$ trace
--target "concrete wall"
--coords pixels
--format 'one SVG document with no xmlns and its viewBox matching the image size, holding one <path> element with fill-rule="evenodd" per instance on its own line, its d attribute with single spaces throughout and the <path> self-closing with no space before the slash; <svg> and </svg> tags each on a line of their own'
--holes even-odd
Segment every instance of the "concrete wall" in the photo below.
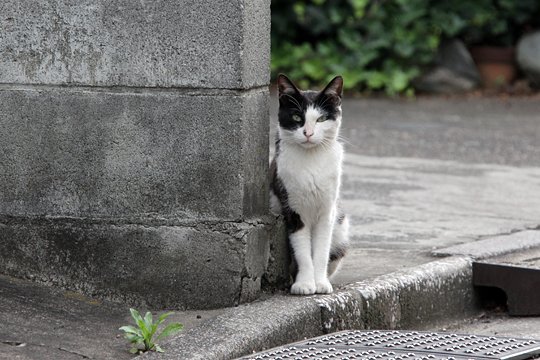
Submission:
<svg viewBox="0 0 540 360">
<path fill-rule="evenodd" d="M 206 1 L 56 0 L 4 0 L 0 5 L 0 184 L 0 273 L 33 278 L 101 297 L 161 307 L 206 308 L 231 305 L 257 297 L 262 281 L 271 285 L 286 277 L 281 226 L 267 213 L 268 107 L 270 4 L 267 0 Z"/>
</svg>

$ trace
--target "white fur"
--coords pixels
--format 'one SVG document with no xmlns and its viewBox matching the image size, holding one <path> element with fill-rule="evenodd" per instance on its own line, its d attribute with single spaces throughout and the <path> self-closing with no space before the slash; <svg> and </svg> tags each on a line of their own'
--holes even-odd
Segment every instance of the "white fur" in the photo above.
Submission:
<svg viewBox="0 0 540 360">
<path fill-rule="evenodd" d="M 289 207 L 299 215 L 305 227 L 289 235 L 290 241 L 298 267 L 298 272 L 295 282 L 291 288 L 291 293 L 298 294 L 329 293 L 333 290 L 327 275 L 335 271 L 337 264 L 331 264 L 331 269 L 327 266 L 334 236 L 334 242 L 347 242 L 347 226 L 346 222 L 334 235 L 334 228 L 336 224 L 336 205 L 340 187 L 343 155 L 343 146 L 336 140 L 342 118 L 317 123 L 318 118 L 323 115 L 317 108 L 309 107 L 305 115 L 305 125 L 301 128 L 291 131 L 279 128 L 281 142 L 277 162 L 278 175 L 287 190 Z M 306 137 L 303 131 L 312 136 Z"/>
</svg>

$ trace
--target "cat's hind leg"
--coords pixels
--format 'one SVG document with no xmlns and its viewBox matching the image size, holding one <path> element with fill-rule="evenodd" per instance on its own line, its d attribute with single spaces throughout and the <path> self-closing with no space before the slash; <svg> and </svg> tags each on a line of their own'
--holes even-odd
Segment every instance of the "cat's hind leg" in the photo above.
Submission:
<svg viewBox="0 0 540 360">
<path fill-rule="evenodd" d="M 336 219 L 333 231 L 328 268 L 328 273 L 327 271 L 329 277 L 333 276 L 338 270 L 341 264 L 342 259 L 346 255 L 349 245 L 349 221 L 347 216 L 343 214 L 339 214 Z"/>
</svg>

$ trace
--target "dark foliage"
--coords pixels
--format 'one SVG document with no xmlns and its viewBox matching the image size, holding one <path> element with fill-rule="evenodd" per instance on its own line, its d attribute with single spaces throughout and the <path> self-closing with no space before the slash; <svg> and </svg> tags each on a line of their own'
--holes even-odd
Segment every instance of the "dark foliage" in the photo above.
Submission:
<svg viewBox="0 0 540 360">
<path fill-rule="evenodd" d="M 469 44 L 512 45 L 527 27 L 538 26 L 534 22 L 540 18 L 540 0 L 447 0 L 272 0 L 272 67 L 274 78 L 277 72 L 285 72 L 294 79 L 302 79 L 300 86 L 305 87 L 327 82 L 336 74 L 344 75 L 346 88 L 358 91 L 384 91 L 389 94 L 412 93 L 411 80 L 420 74 L 421 69 L 432 62 L 439 44 L 443 38 L 459 37 Z"/>
</svg>

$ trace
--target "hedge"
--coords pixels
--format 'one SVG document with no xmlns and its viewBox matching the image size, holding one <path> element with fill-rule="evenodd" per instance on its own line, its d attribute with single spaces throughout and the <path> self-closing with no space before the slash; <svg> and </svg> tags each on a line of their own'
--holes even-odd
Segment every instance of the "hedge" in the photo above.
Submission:
<svg viewBox="0 0 540 360">
<path fill-rule="evenodd" d="M 390 95 L 400 93 L 412 93 L 411 80 L 418 76 L 425 67 L 431 64 L 441 41 L 446 38 L 461 38 L 469 45 L 479 44 L 512 45 L 527 27 L 538 26 L 534 22 L 540 18 L 540 0 L 309 0 L 272 0 L 272 73 L 274 78 L 278 72 L 283 72 L 299 82 L 302 88 L 324 83 L 337 74 L 344 75 L 346 89 L 364 92 L 383 91 Z"/>
</svg>

